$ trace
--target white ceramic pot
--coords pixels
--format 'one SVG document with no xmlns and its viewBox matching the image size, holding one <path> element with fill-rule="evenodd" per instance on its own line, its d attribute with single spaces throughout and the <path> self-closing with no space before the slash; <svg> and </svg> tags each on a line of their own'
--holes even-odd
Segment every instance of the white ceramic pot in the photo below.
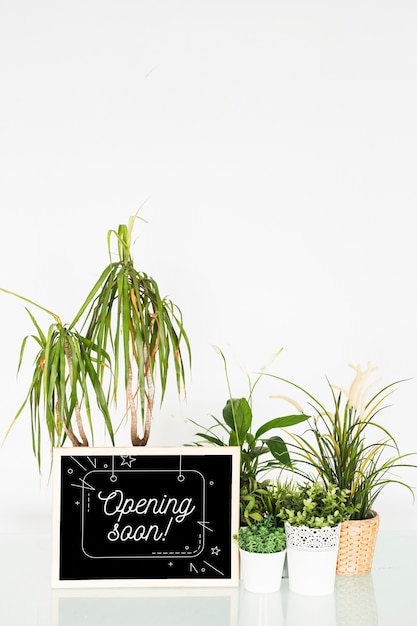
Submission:
<svg viewBox="0 0 417 626">
<path fill-rule="evenodd" d="M 268 554 L 262 553 L 253 553 L 240 549 L 241 570 L 244 586 L 246 590 L 257 593 L 272 593 L 279 590 L 281 583 L 286 551 L 277 552 Z"/>
<path fill-rule="evenodd" d="M 340 525 L 333 527 L 327 527 L 319 529 L 314 529 L 303 526 L 293 526 L 286 521 L 285 528 L 287 543 L 287 554 L 289 590 L 298 594 L 311 595 L 324 595 L 333 593 L 335 585 L 336 567 L 340 534 Z"/>
</svg>

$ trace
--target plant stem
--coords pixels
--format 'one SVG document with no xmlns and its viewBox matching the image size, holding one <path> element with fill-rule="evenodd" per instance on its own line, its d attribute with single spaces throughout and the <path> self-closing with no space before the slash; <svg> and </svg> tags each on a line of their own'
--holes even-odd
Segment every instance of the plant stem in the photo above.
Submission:
<svg viewBox="0 0 417 626">
<path fill-rule="evenodd" d="M 152 420 L 154 401 L 154 385 L 147 358 L 146 363 L 146 379 L 148 390 L 146 394 L 147 404 L 144 425 L 143 437 L 138 436 L 138 428 L 137 409 L 132 390 L 132 380 L 133 378 L 131 365 L 129 364 L 127 398 L 127 412 L 130 413 L 131 429 L 131 441 L 133 446 L 145 446 L 149 439 Z"/>
<path fill-rule="evenodd" d="M 75 406 L 75 410 L 76 420 L 77 426 L 81 441 L 77 438 L 73 431 L 71 427 L 64 426 L 67 434 L 74 446 L 83 446 L 87 447 L 89 445 L 88 440 L 85 433 L 82 421 L 82 417 L 78 400 L 77 399 Z M 72 355 L 69 343 L 66 338 L 65 345 L 65 353 L 67 361 L 69 373 L 69 377 L 71 388 L 73 384 L 73 368 Z"/>
</svg>

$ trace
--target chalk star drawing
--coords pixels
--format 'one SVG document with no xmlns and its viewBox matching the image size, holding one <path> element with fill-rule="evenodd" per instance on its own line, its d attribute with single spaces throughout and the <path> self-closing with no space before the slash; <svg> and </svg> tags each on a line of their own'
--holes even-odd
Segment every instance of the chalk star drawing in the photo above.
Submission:
<svg viewBox="0 0 417 626">
<path fill-rule="evenodd" d="M 213 555 L 218 556 L 221 550 L 218 546 L 216 546 L 211 548 L 211 555 Z"/>
<path fill-rule="evenodd" d="M 123 455 L 121 456 L 122 460 L 121 466 L 127 465 L 131 470 L 132 464 L 135 460 L 135 458 L 131 456 L 123 456 Z"/>
</svg>

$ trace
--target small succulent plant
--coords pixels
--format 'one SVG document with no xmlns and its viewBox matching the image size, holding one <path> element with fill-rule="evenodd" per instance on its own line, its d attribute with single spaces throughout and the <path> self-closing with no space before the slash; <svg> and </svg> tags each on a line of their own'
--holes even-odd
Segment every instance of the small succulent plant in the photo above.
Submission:
<svg viewBox="0 0 417 626">
<path fill-rule="evenodd" d="M 275 518 L 268 513 L 262 520 L 255 521 L 249 526 L 240 528 L 237 534 L 233 537 L 241 549 L 253 553 L 269 553 L 280 552 L 284 550 L 286 546 L 286 541 L 285 532 L 282 526 L 277 526 Z"/>
</svg>

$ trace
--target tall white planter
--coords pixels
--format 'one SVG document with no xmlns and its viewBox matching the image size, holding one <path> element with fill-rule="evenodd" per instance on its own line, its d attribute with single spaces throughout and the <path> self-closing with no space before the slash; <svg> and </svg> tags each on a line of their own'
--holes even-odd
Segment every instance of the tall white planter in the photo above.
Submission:
<svg viewBox="0 0 417 626">
<path fill-rule="evenodd" d="M 285 521 L 285 528 L 287 543 L 287 556 L 289 587 L 290 591 L 301 594 L 314 596 L 330 594 L 334 592 L 337 559 L 340 536 L 340 525 L 333 527 L 327 527 L 319 529 L 310 528 L 305 526 L 293 526 Z"/>
<path fill-rule="evenodd" d="M 254 553 L 239 549 L 240 557 L 241 573 L 245 589 L 252 592 L 259 593 L 272 593 L 278 591 L 280 588 L 285 558 L 286 551 L 277 552 L 268 554 L 264 553 Z"/>
</svg>

